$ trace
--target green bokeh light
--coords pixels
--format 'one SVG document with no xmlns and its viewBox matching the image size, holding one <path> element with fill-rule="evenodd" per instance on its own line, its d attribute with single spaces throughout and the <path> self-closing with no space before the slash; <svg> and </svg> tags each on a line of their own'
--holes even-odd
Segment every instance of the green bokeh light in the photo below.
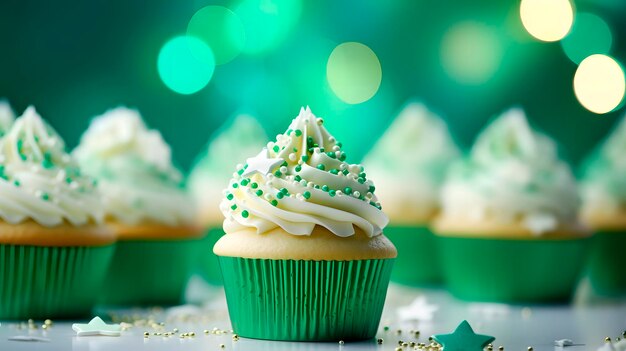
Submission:
<svg viewBox="0 0 626 351">
<path fill-rule="evenodd" d="M 587 57 L 593 54 L 607 54 L 610 52 L 613 40 L 610 28 L 604 20 L 598 16 L 590 13 L 580 13 L 576 15 L 573 26 L 570 33 L 561 42 L 564 51 L 568 58 L 577 64 Z"/>
<path fill-rule="evenodd" d="M 299 19 L 301 11 L 301 4 L 300 0 L 243 0 L 235 10 L 244 26 L 246 39 L 243 51 L 248 54 L 261 54 L 277 47 L 287 36 Z"/>
<path fill-rule="evenodd" d="M 460 83 L 470 85 L 477 85 L 482 84 L 488 81 L 494 76 L 500 65 L 503 53 L 500 41 L 495 31 L 496 29 L 479 22 L 472 22 L 468 21 L 459 23 L 450 28 L 444 36 L 442 42 L 440 51 L 441 63 L 444 69 L 449 76 Z"/>
<path fill-rule="evenodd" d="M 211 49 L 201 40 L 197 38 L 189 36 L 179 36 L 168 41 L 161 49 L 159 53 L 157 65 L 159 74 L 162 80 L 169 89 L 181 94 L 192 94 L 200 90 L 206 86 L 211 79 L 215 66 L 215 60 Z"/>
<path fill-rule="evenodd" d="M 215 57 L 216 64 L 220 65 L 229 62 L 242 52 L 245 42 L 245 34 L 243 24 L 237 15 L 227 8 L 220 6 L 206 6 L 196 12 L 188 23 L 187 32 L 188 35 L 202 39 L 211 49 Z"/>
<path fill-rule="evenodd" d="M 328 82 L 333 92 L 343 101 L 350 104 L 358 104 L 366 101 L 376 94 L 380 85 L 382 77 L 382 71 L 380 63 L 377 56 L 370 48 L 363 44 L 355 42 L 348 42 L 339 45 L 335 48 L 328 59 L 327 68 L 327 76 Z"/>
</svg>

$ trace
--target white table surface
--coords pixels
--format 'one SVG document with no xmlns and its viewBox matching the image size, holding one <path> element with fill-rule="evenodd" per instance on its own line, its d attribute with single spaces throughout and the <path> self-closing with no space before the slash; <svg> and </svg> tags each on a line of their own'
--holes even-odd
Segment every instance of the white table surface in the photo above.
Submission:
<svg viewBox="0 0 626 351">
<path fill-rule="evenodd" d="M 203 286 L 196 280 L 189 299 L 203 302 L 202 307 L 190 305 L 153 312 L 155 321 L 165 323 L 164 330 L 179 329 L 179 333 L 195 331 L 196 336 L 192 338 L 153 336 L 144 339 L 144 331 L 155 332 L 151 327 L 130 327 L 118 337 L 97 336 L 77 337 L 71 326 L 75 321 L 55 321 L 52 327 L 46 330 L 41 329 L 42 321 L 37 321 L 38 329 L 19 328 L 17 322 L 3 322 L 0 326 L 0 350 L 72 350 L 76 351 L 169 350 L 222 350 L 219 344 L 224 344 L 224 350 L 258 351 L 269 350 L 336 350 L 340 351 L 359 350 L 395 350 L 398 340 L 426 342 L 429 335 L 450 332 L 464 319 L 468 320 L 477 333 L 488 334 L 496 337 L 495 347 L 502 345 L 508 350 L 524 351 L 531 345 L 535 351 L 563 350 L 553 345 L 556 339 L 571 339 L 578 345 L 565 348 L 572 351 L 595 350 L 602 345 L 606 336 L 614 338 L 621 335 L 626 328 L 626 300 L 606 300 L 591 296 L 583 291 L 571 305 L 556 305 L 514 306 L 499 304 L 483 304 L 458 301 L 442 290 L 419 290 L 391 284 L 378 336 L 384 339 L 383 345 L 378 345 L 375 339 L 359 342 L 333 343 L 299 343 L 266 341 L 241 338 L 234 342 L 231 334 L 216 335 L 212 334 L 205 335 L 204 330 L 220 329 L 230 330 L 224 295 L 222 289 Z M 408 305 L 418 296 L 424 296 L 428 304 L 438 307 L 430 320 L 400 322 L 397 310 Z M 9 338 L 18 335 L 29 335 L 45 337 L 47 342 L 10 341 Z M 119 315 L 146 315 L 151 312 L 147 310 L 117 311 Z M 409 335 L 409 330 L 420 330 L 420 339 L 416 340 Z M 389 326 L 390 331 L 383 331 L 383 326 Z M 401 334 L 396 334 L 398 329 L 402 330 Z"/>
</svg>

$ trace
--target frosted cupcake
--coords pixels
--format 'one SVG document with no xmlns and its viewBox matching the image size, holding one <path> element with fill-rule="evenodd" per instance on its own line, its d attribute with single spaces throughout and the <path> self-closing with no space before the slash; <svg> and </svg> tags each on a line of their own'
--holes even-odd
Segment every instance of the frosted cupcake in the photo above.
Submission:
<svg viewBox="0 0 626 351">
<path fill-rule="evenodd" d="M 625 261 L 622 252 L 626 244 L 626 117 L 622 119 L 614 130 L 584 162 L 582 171 L 581 192 L 583 203 L 581 214 L 583 221 L 595 231 L 594 243 L 588 271 L 592 286 L 597 293 L 607 295 L 621 295 L 626 294 L 626 274 L 624 274 Z"/>
<path fill-rule="evenodd" d="M 399 252 L 392 274 L 392 281 L 412 285 L 427 285 L 440 283 L 442 279 L 434 236 L 430 230 L 429 225 L 434 216 L 439 212 L 439 192 L 448 164 L 459 156 L 457 147 L 452 139 L 444 122 L 420 103 L 409 103 L 374 146 L 363 161 L 367 174 L 377 181 L 377 196 L 385 207 L 385 213 L 389 216 L 390 224 L 385 230 L 385 235 L 395 244 Z"/>
<path fill-rule="evenodd" d="M 388 221 L 374 193 L 375 187 L 360 165 L 349 164 L 339 142 L 323 127 L 323 120 L 314 116 L 307 107 L 294 119 L 287 130 L 238 169 L 226 190 L 220 207 L 225 216 L 224 227 L 226 234 L 215 244 L 214 251 L 220 262 L 231 322 L 235 333 L 245 337 L 264 339 L 308 341 L 366 339 L 374 336 L 379 323 L 396 250 L 382 232 Z"/>
<path fill-rule="evenodd" d="M 64 142 L 56 132 L 42 120 L 33 107 L 29 107 L 0 140 L 0 263 L 0 319 L 51 318 L 73 317 L 89 314 L 99 293 L 113 252 L 115 237 L 113 233 L 102 225 L 103 207 L 92 179 L 83 175 L 72 158 L 65 151 Z"/>
<path fill-rule="evenodd" d="M 433 226 L 438 236 L 444 274 L 451 292 L 458 297 L 471 300 L 498 301 L 540 301 L 563 300 L 569 298 L 575 287 L 585 260 L 588 244 L 588 233 L 581 228 L 577 219 L 579 203 L 575 181 L 568 165 L 559 159 L 555 143 L 549 137 L 531 129 L 522 110 L 512 109 L 497 119 L 479 135 L 468 158 L 452 166 L 442 191 L 442 212 Z"/>
<path fill-rule="evenodd" d="M 198 223 L 202 228 L 206 228 L 205 235 L 206 249 L 200 253 L 200 273 L 211 284 L 222 284 L 222 279 L 217 258 L 212 251 L 213 246 L 224 233 L 222 228 L 223 216 L 219 208 L 223 196 L 222 192 L 225 184 L 227 184 L 232 176 L 232 171 L 238 163 L 255 154 L 266 145 L 268 138 L 263 128 L 256 119 L 248 115 L 243 114 L 237 116 L 214 134 L 203 154 L 199 156 L 188 178 L 188 188 L 196 203 Z"/>
<path fill-rule="evenodd" d="M 124 108 L 117 108 L 95 118 L 86 132 L 82 136 L 80 144 L 74 152 L 84 171 L 98 180 L 104 204 L 107 224 L 115 230 L 119 241 L 100 302 L 111 305 L 135 305 L 174 304 L 181 300 L 184 287 L 196 261 L 197 243 L 201 234 L 194 224 L 194 208 L 191 200 L 185 192 L 183 178 L 179 170 L 172 165 L 170 148 L 164 141 L 158 131 L 148 129 L 137 111 Z"/>
</svg>

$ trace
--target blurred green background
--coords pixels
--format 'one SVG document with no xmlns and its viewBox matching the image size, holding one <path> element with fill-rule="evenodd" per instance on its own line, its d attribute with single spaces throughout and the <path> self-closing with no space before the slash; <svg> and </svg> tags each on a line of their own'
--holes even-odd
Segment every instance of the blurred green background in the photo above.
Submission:
<svg viewBox="0 0 626 351">
<path fill-rule="evenodd" d="M 118 105 L 138 108 L 149 125 L 160 130 L 173 149 L 174 158 L 183 168 L 188 168 L 213 131 L 235 113 L 243 111 L 257 115 L 271 136 L 283 131 L 302 105 L 310 105 L 314 113 L 325 118 L 329 130 L 343 141 L 352 161 L 358 161 L 409 98 L 421 100 L 444 117 L 462 146 L 467 147 L 487 121 L 511 106 L 523 106 L 534 125 L 558 139 L 568 159 L 575 163 L 608 131 L 622 112 L 619 108 L 608 114 L 598 115 L 585 110 L 575 97 L 572 84 L 577 65 L 568 58 L 559 42 L 547 43 L 536 40 L 527 33 L 520 20 L 519 1 L 408 0 L 400 1 L 249 1 L 134 1 L 130 0 L 54 1 L 5 1 L 0 2 L 0 96 L 8 99 L 19 115 L 30 103 L 63 135 L 69 147 L 74 147 L 90 118 Z M 270 33 L 251 31 L 246 33 L 246 46 L 254 40 L 267 48 L 237 55 L 231 62 L 217 66 L 208 85 L 194 94 L 183 95 L 170 90 L 159 77 L 157 61 L 161 48 L 172 38 L 186 33 L 188 24 L 195 12 L 208 5 L 218 5 L 233 9 L 234 13 L 274 10 L 279 14 L 268 21 L 259 16 L 260 28 Z M 382 69 L 382 82 L 376 94 L 363 104 L 347 104 L 335 96 L 326 79 L 328 57 L 337 45 L 351 40 L 365 44 L 378 56 Z M 626 31 L 626 0 L 580 0 L 572 3 L 576 13 L 589 12 L 601 16 L 612 32 L 610 55 L 622 62 L 626 59 L 626 46 L 622 38 Z"/>
</svg>

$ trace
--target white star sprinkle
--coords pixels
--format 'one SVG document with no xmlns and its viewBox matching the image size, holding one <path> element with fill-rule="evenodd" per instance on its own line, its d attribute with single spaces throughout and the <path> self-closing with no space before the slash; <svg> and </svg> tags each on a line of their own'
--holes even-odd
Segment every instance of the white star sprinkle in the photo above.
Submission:
<svg viewBox="0 0 626 351">
<path fill-rule="evenodd" d="M 276 167 L 284 162 L 284 160 L 280 158 L 269 158 L 269 153 L 267 148 L 264 148 L 258 155 L 252 158 L 248 158 L 246 162 L 248 166 L 242 174 L 243 177 L 246 177 L 254 173 L 259 173 L 264 176 L 271 173 Z"/>
<path fill-rule="evenodd" d="M 440 308 L 436 305 L 429 304 L 426 300 L 425 296 L 418 296 L 411 304 L 397 309 L 397 314 L 401 322 L 408 321 L 430 321 L 434 318 L 434 313 Z"/>
<path fill-rule="evenodd" d="M 72 325 L 72 329 L 76 332 L 78 336 L 91 336 L 95 335 L 114 336 L 121 336 L 121 326 L 118 324 L 107 324 L 99 317 L 95 317 L 87 324 L 80 324 L 76 323 Z"/>
</svg>

